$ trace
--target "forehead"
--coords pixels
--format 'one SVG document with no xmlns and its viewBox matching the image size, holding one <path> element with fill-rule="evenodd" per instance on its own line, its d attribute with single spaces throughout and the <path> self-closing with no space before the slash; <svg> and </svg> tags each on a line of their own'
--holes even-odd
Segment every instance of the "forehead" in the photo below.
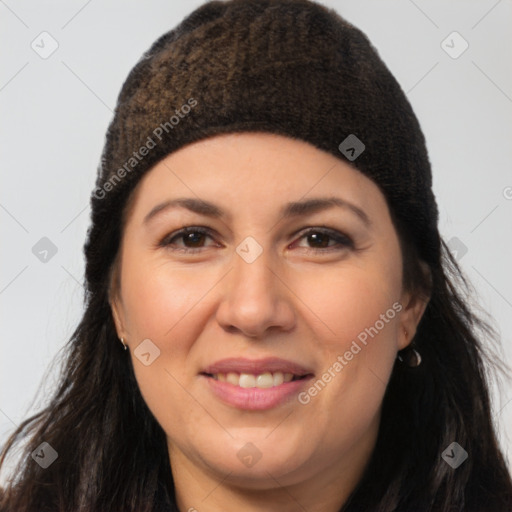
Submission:
<svg viewBox="0 0 512 512">
<path fill-rule="evenodd" d="M 258 212 L 282 212 L 284 204 L 319 197 L 336 196 L 360 208 L 370 217 L 378 217 L 387 214 L 387 203 L 378 186 L 370 179 L 346 162 L 305 142 L 280 135 L 260 132 L 248 132 L 219 135 L 190 144 L 167 156 L 146 173 L 134 191 L 129 210 L 139 221 L 158 204 L 180 197 L 202 199 L 220 206 L 226 214 L 240 215 L 243 211 Z"/>
</svg>

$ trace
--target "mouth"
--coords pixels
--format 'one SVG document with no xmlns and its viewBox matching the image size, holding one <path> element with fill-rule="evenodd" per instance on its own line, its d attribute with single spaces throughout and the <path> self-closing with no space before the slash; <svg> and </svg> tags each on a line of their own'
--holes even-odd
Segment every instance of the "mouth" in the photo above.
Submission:
<svg viewBox="0 0 512 512">
<path fill-rule="evenodd" d="M 239 409 L 252 410 L 263 410 L 273 408 L 290 401 L 306 384 L 315 375 L 312 371 L 304 366 L 290 361 L 276 358 L 270 358 L 255 360 L 240 358 L 229 358 L 217 362 L 205 368 L 199 375 L 204 378 L 210 392 L 224 403 Z"/>
<path fill-rule="evenodd" d="M 310 374 L 302 375 L 298 375 L 288 372 L 275 371 L 275 372 L 267 371 L 259 374 L 231 372 L 225 373 L 219 373 L 211 374 L 202 372 L 201 374 L 220 382 L 225 382 L 234 386 L 245 388 L 253 388 L 266 389 L 282 385 L 282 384 L 307 378 Z"/>
</svg>

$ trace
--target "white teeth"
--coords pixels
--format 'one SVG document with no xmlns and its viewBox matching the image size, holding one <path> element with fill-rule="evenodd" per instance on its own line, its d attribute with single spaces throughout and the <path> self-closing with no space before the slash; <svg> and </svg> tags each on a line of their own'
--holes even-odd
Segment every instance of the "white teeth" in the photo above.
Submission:
<svg viewBox="0 0 512 512">
<path fill-rule="evenodd" d="M 284 376 L 282 372 L 277 372 L 273 374 L 273 386 L 277 386 L 283 383 L 284 381 Z"/>
<path fill-rule="evenodd" d="M 254 375 L 248 374 L 240 374 L 239 381 L 239 386 L 245 388 L 251 388 L 256 387 L 256 378 Z"/>
<path fill-rule="evenodd" d="M 226 377 L 226 381 L 231 384 L 238 386 L 239 384 L 239 376 L 237 373 L 229 372 Z"/>
<path fill-rule="evenodd" d="M 257 377 L 256 382 L 256 386 L 259 388 L 268 388 L 273 387 L 273 377 L 271 373 L 270 372 L 266 372 L 266 373 L 261 374 Z"/>
<path fill-rule="evenodd" d="M 283 383 L 292 381 L 293 377 L 293 373 L 285 373 L 278 371 L 276 372 L 267 372 L 257 375 L 245 373 L 238 374 L 234 372 L 230 372 L 226 374 L 220 373 L 212 375 L 214 379 L 223 382 L 227 382 L 233 385 L 245 388 L 252 388 L 256 387 L 262 389 L 269 388 L 283 384 Z"/>
</svg>

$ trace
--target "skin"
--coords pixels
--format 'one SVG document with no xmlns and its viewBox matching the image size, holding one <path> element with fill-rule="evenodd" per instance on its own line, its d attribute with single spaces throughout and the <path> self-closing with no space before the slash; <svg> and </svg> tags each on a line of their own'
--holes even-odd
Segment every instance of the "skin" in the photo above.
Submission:
<svg viewBox="0 0 512 512">
<path fill-rule="evenodd" d="M 147 173 L 136 188 L 123 233 L 118 264 L 120 286 L 113 289 L 111 303 L 117 332 L 129 347 L 136 378 L 146 403 L 166 433 L 179 510 L 216 511 L 338 511 L 356 485 L 373 450 L 378 432 L 382 399 L 398 351 L 410 343 L 426 306 L 425 300 L 402 289 L 402 261 L 398 238 L 383 194 L 375 183 L 347 163 L 307 143 L 268 133 L 237 133 L 217 136 L 188 145 L 165 158 Z M 208 365 L 226 357 L 262 358 L 272 356 L 293 360 L 313 370 L 316 381 L 348 349 L 360 333 L 371 326 L 398 301 L 403 309 L 379 331 L 307 405 L 293 399 L 270 410 L 248 412 L 223 403 L 212 393 L 199 373 Z M 339 197 L 364 211 L 371 223 L 369 227 L 349 209 L 337 206 L 303 216 L 284 219 L 278 212 L 286 202 L 333 196 Z M 156 205 L 177 197 L 200 198 L 214 203 L 228 214 L 224 219 L 213 218 L 181 208 L 164 209 L 145 224 L 144 218 Z M 254 262 L 248 264 L 235 250 L 248 235 L 254 238 L 264 251 Z M 133 352 L 143 339 L 149 339 L 160 349 L 160 356 L 146 367 Z M 353 240 L 354 248 L 325 236 L 303 236 L 305 228 L 326 226 Z M 177 237 L 166 247 L 159 242 L 186 226 L 205 226 L 212 230 L 211 236 Z M 236 453 L 250 441 L 263 456 L 252 468 L 242 464 Z M 186 248 L 196 248 L 196 253 L 179 252 Z"/>
</svg>

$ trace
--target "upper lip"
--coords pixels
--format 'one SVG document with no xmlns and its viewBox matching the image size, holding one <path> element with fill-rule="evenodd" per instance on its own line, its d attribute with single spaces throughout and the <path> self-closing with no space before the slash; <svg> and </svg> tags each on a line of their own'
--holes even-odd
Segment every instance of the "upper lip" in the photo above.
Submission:
<svg viewBox="0 0 512 512">
<path fill-rule="evenodd" d="M 203 373 L 212 375 L 222 373 L 222 374 L 231 372 L 238 373 L 244 373 L 258 375 L 267 372 L 276 372 L 291 373 L 297 376 L 303 376 L 313 373 L 309 369 L 295 362 L 273 357 L 258 359 L 236 358 L 228 358 L 220 360 L 204 368 Z"/>
</svg>

